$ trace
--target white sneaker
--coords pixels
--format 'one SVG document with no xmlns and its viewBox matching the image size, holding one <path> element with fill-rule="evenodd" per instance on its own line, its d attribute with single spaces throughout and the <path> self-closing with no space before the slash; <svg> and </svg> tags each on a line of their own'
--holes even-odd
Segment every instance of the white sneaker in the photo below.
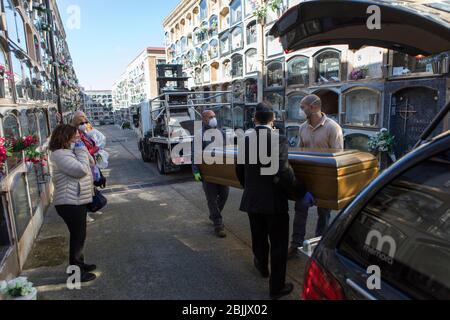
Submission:
<svg viewBox="0 0 450 320">
<path fill-rule="evenodd" d="M 99 211 L 98 210 L 95 214 L 99 216 L 103 215 L 103 212 Z"/>
<path fill-rule="evenodd" d="M 88 213 L 87 218 L 87 223 L 92 223 L 96 220 L 94 219 L 93 219 Z"/>
</svg>

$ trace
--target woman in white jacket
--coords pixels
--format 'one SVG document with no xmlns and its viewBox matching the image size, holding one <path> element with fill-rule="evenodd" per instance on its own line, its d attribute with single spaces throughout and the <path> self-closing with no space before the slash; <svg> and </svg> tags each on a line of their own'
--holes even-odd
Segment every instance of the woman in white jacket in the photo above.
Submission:
<svg viewBox="0 0 450 320">
<path fill-rule="evenodd" d="M 89 265 L 85 263 L 83 253 L 86 236 L 86 227 L 87 205 L 92 202 L 93 188 L 93 183 L 90 165 L 92 159 L 84 144 L 80 141 L 80 137 L 78 131 L 75 127 L 68 125 L 60 125 L 53 132 L 49 146 L 51 152 L 50 161 L 52 167 L 54 190 L 54 204 L 58 213 L 65 222 L 68 227 L 70 234 L 70 265 L 79 267 L 81 271 L 81 282 L 90 282 L 96 278 L 95 274 L 89 273 L 96 269 L 96 265 Z"/>
</svg>

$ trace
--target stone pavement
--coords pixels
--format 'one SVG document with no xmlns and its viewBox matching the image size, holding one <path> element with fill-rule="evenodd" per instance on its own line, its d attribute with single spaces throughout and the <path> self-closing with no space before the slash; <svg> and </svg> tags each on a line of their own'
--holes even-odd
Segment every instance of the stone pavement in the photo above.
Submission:
<svg viewBox="0 0 450 320">
<path fill-rule="evenodd" d="M 163 177 L 157 173 L 155 166 L 141 161 L 135 135 L 130 131 L 124 131 L 112 126 L 99 128 L 108 136 L 108 150 L 111 155 L 109 170 L 105 172 L 109 186 L 106 194 L 110 203 L 102 216 L 95 216 L 96 221 L 88 226 L 88 237 L 86 247 L 87 262 L 98 264 L 97 281 L 82 286 L 82 290 L 68 290 L 66 286 L 66 274 L 68 247 L 68 233 L 62 220 L 57 215 L 53 207 L 49 210 L 43 228 L 27 263 L 24 273 L 39 289 L 39 299 L 46 300 L 61 299 L 86 300 L 111 299 L 128 300 L 259 300 L 268 298 L 268 281 L 260 278 L 253 266 L 249 225 L 247 216 L 237 210 L 242 192 L 233 188 L 224 213 L 224 218 L 228 235 L 227 239 L 218 239 L 213 234 L 213 229 L 208 218 L 206 203 L 201 184 L 192 181 L 189 167 L 180 173 Z M 288 262 L 288 280 L 295 283 L 296 291 L 286 299 L 298 300 L 302 288 L 303 274 L 306 259 L 300 258 Z"/>
</svg>

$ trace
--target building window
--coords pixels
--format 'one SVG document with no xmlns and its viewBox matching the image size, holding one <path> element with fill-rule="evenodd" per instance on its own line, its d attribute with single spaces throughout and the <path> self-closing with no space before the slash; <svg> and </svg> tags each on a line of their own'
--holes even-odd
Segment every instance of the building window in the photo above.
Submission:
<svg viewBox="0 0 450 320">
<path fill-rule="evenodd" d="M 219 55 L 219 45 L 218 40 L 214 39 L 210 42 L 209 49 L 209 53 L 210 59 L 214 59 L 218 57 Z"/>
<path fill-rule="evenodd" d="M 187 54 L 185 58 L 186 58 L 185 65 L 186 63 L 186 68 L 191 68 L 193 66 L 194 52 L 193 50 L 190 50 Z"/>
<path fill-rule="evenodd" d="M 392 76 L 399 76 L 417 73 L 428 73 L 433 74 L 433 62 L 432 62 L 435 57 L 423 58 L 421 56 L 415 57 L 406 54 L 395 52 L 393 54 L 392 72 Z"/>
<path fill-rule="evenodd" d="M 233 91 L 234 103 L 244 103 L 244 91 L 243 82 L 241 81 L 235 81 L 233 84 Z"/>
<path fill-rule="evenodd" d="M 231 25 L 238 23 L 238 22 L 242 21 L 242 4 L 241 0 L 235 0 L 230 4 L 231 12 Z"/>
<path fill-rule="evenodd" d="M 253 14 L 257 6 L 257 1 L 253 0 L 244 0 L 245 12 L 245 17 L 248 17 Z"/>
<path fill-rule="evenodd" d="M 343 108 L 342 123 L 345 125 L 363 127 L 379 127 L 380 115 L 380 93 L 371 90 L 363 89 L 357 89 L 345 94 L 345 104 Z"/>
<path fill-rule="evenodd" d="M 210 56 L 209 58 L 209 46 L 206 42 L 206 44 L 203 44 L 201 48 L 201 53 L 204 58 L 204 61 L 209 60 Z"/>
<path fill-rule="evenodd" d="M 24 73 L 24 68 L 22 62 L 17 56 L 14 52 L 11 55 L 12 64 L 14 75 L 14 79 L 16 92 L 19 99 L 26 99 L 26 89 Z"/>
<path fill-rule="evenodd" d="M 207 0 L 202 0 L 200 3 L 200 7 L 199 20 L 202 21 L 207 18 L 208 13 Z"/>
<path fill-rule="evenodd" d="M 209 25 L 210 34 L 212 37 L 217 36 L 218 32 L 218 17 L 215 15 L 214 15 L 210 18 Z"/>
<path fill-rule="evenodd" d="M 257 50 L 255 49 L 251 49 L 246 52 L 246 73 L 250 73 L 257 72 Z"/>
<path fill-rule="evenodd" d="M 307 86 L 309 83 L 309 57 L 295 57 L 288 61 L 287 65 L 288 81 L 287 86 Z"/>
<path fill-rule="evenodd" d="M 196 68 L 195 70 L 194 77 L 195 84 L 197 85 L 201 84 L 202 76 L 202 70 L 200 68 Z"/>
<path fill-rule="evenodd" d="M 232 77 L 234 78 L 243 76 L 243 59 L 242 55 L 238 54 L 237 54 L 232 57 Z"/>
<path fill-rule="evenodd" d="M 233 109 L 234 115 L 234 128 L 237 129 L 244 129 L 244 111 L 243 107 L 239 106 L 238 106 Z"/>
<path fill-rule="evenodd" d="M 3 197 L 1 197 L 0 200 L 0 261 L 3 259 L 6 253 L 8 248 L 11 244 L 10 238 L 8 230 L 8 225 L 7 220 L 5 215 L 6 213 L 3 206 Z"/>
<path fill-rule="evenodd" d="M 11 91 L 11 80 L 9 76 L 9 66 L 7 56 L 1 45 L 0 48 L 0 98 L 12 98 Z"/>
<path fill-rule="evenodd" d="M 233 52 L 243 49 L 243 44 L 244 44 L 243 40 L 243 36 L 242 27 L 235 27 L 231 33 L 231 48 Z"/>
<path fill-rule="evenodd" d="M 36 59 L 38 63 L 41 63 L 41 52 L 40 48 L 41 48 L 39 41 L 35 35 L 34 38 L 34 43 L 35 49 Z"/>
<path fill-rule="evenodd" d="M 6 140 L 11 141 L 17 141 L 21 136 L 17 117 L 11 114 L 3 118 L 3 126 L 4 136 Z M 22 153 L 21 152 L 17 153 L 14 153 L 12 157 L 8 157 L 7 162 L 8 169 L 11 171 L 14 167 L 22 161 Z"/>
<path fill-rule="evenodd" d="M 169 60 L 173 60 L 175 57 L 175 51 L 176 49 L 174 44 L 173 44 L 168 48 L 168 52 Z"/>
<path fill-rule="evenodd" d="M 317 83 L 339 82 L 341 78 L 341 53 L 337 51 L 331 50 L 326 50 L 319 54 L 315 57 L 316 79 L 315 79 Z"/>
<path fill-rule="evenodd" d="M 218 73 L 219 73 L 220 64 L 217 62 L 215 62 L 211 64 L 211 82 L 217 82 L 219 77 Z"/>
<path fill-rule="evenodd" d="M 274 55 L 282 54 L 283 52 L 283 48 L 278 38 L 274 38 L 273 36 L 268 36 L 266 37 L 267 41 L 267 54 L 266 52 L 267 57 L 276 56 Z"/>
<path fill-rule="evenodd" d="M 29 170 L 27 174 L 29 191 L 31 202 L 31 210 L 32 214 L 34 214 L 39 204 L 40 198 L 39 186 L 38 181 L 38 175 L 36 166 L 32 166 L 30 170 Z"/>
<path fill-rule="evenodd" d="M 223 75 L 226 79 L 230 79 L 231 77 L 231 64 L 230 60 L 225 60 L 223 63 Z"/>
<path fill-rule="evenodd" d="M 27 45 L 24 20 L 18 11 L 16 10 L 12 0 L 6 0 L 4 1 L 6 20 L 7 20 L 8 34 L 9 39 L 15 43 L 18 46 L 25 52 L 27 52 Z"/>
<path fill-rule="evenodd" d="M 209 83 L 211 81 L 211 77 L 210 68 L 209 66 L 205 66 L 202 68 L 203 82 L 205 83 Z"/>
<path fill-rule="evenodd" d="M 170 37 L 168 32 L 166 32 L 165 35 L 165 45 L 167 48 L 170 44 Z"/>
<path fill-rule="evenodd" d="M 180 41 L 181 49 L 182 50 L 180 50 L 182 54 L 186 53 L 188 46 L 187 42 L 187 38 L 186 37 L 182 37 Z"/>
<path fill-rule="evenodd" d="M 194 40 L 193 41 L 194 45 L 197 45 L 203 42 L 204 41 L 204 37 L 203 33 L 200 28 L 195 28 L 193 31 L 193 36 Z"/>
<path fill-rule="evenodd" d="M 223 30 L 228 29 L 230 25 L 230 14 L 229 9 L 230 8 L 226 7 L 221 11 L 220 16 L 220 29 Z"/>
<path fill-rule="evenodd" d="M 282 92 L 266 92 L 264 98 L 265 102 L 269 104 L 273 109 L 276 115 L 276 119 L 278 120 L 282 119 L 282 115 L 281 111 L 283 110 L 284 102 L 284 93 Z"/>
<path fill-rule="evenodd" d="M 257 99 L 258 89 L 257 80 L 255 79 L 247 79 L 245 82 L 245 102 L 248 103 L 257 103 Z"/>
<path fill-rule="evenodd" d="M 226 32 L 220 36 L 220 52 L 221 56 L 224 56 L 230 53 L 230 49 L 229 32 Z"/>
<path fill-rule="evenodd" d="M 257 26 L 256 21 L 253 21 L 247 25 L 246 32 L 247 45 L 249 45 L 253 44 L 257 42 Z"/>
<path fill-rule="evenodd" d="M 39 129 L 41 140 L 41 144 L 44 144 L 46 141 L 48 137 L 48 129 L 46 116 L 44 112 L 43 111 L 38 114 L 39 125 Z"/>
<path fill-rule="evenodd" d="M 300 104 L 305 95 L 301 94 L 294 94 L 289 96 L 288 95 L 287 108 L 287 116 L 289 120 L 299 121 L 301 122 L 306 121 L 306 116 L 302 110 Z"/>
<path fill-rule="evenodd" d="M 278 2 L 279 4 L 279 8 L 276 10 L 274 10 L 273 11 L 272 6 L 268 6 L 267 11 L 266 24 L 273 22 L 278 19 L 287 8 L 287 0 L 276 0 L 273 2 Z"/>
<path fill-rule="evenodd" d="M 266 84 L 267 88 L 283 87 L 284 76 L 283 65 L 280 61 L 275 61 L 268 64 L 267 67 Z"/>
<path fill-rule="evenodd" d="M 50 123 L 51 131 L 53 131 L 57 126 L 57 110 L 55 109 L 51 109 L 50 112 Z"/>
<path fill-rule="evenodd" d="M 27 187 L 25 178 L 25 174 L 17 174 L 14 179 L 11 190 L 11 194 L 13 210 L 15 218 L 15 222 L 17 234 L 19 240 L 21 239 L 31 219 L 30 207 L 28 197 Z"/>
</svg>

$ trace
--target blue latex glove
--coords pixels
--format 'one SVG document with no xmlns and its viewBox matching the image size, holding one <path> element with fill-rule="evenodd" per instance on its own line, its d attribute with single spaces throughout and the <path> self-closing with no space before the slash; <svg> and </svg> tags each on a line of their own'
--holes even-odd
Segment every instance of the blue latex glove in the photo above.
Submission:
<svg viewBox="0 0 450 320">
<path fill-rule="evenodd" d="M 302 201 L 302 205 L 309 208 L 314 206 L 316 205 L 316 201 L 315 198 L 312 193 L 308 192 L 307 192 L 304 197 Z"/>
</svg>

